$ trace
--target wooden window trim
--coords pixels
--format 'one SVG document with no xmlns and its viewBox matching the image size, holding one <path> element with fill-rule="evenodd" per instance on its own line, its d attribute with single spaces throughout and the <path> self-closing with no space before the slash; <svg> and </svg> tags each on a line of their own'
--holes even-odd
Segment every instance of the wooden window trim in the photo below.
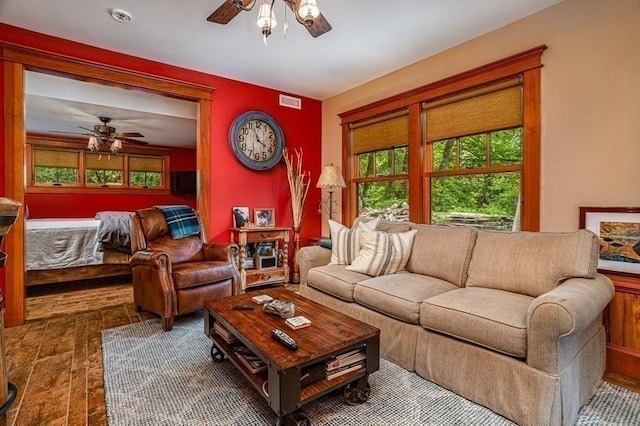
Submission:
<svg viewBox="0 0 640 426">
<path fill-rule="evenodd" d="M 403 108 L 408 108 L 410 117 L 409 132 L 409 192 L 410 220 L 422 224 L 426 216 L 425 212 L 430 210 L 427 181 L 424 166 L 430 159 L 426 157 L 422 135 L 425 117 L 420 104 L 521 75 L 522 79 L 524 104 L 523 128 L 522 195 L 523 214 L 521 220 L 521 230 L 538 231 L 540 224 L 540 84 L 542 62 L 541 58 L 547 46 L 541 45 L 470 70 L 378 101 L 340 114 L 342 130 L 342 165 L 347 186 L 342 193 L 342 210 L 343 220 L 348 223 L 352 222 L 357 214 L 357 196 L 354 178 L 357 171 L 357 157 L 351 153 L 350 128 L 353 123 L 365 120 L 370 120 Z"/>
</svg>

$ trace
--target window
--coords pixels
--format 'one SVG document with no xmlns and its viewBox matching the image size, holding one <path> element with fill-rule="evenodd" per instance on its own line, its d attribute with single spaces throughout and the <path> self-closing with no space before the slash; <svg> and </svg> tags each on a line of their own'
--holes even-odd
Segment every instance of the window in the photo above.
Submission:
<svg viewBox="0 0 640 426">
<path fill-rule="evenodd" d="M 85 153 L 86 161 L 86 181 L 87 185 L 99 185 L 104 187 L 115 186 L 123 186 L 124 155 L 112 155 L 97 153 L 98 154 Z"/>
<path fill-rule="evenodd" d="M 542 45 L 494 62 L 340 114 L 343 131 L 343 170 L 348 189 L 343 194 L 343 221 L 348 222 L 372 209 L 387 209 L 408 204 L 409 220 L 419 223 L 471 224 L 482 228 L 539 230 L 540 195 L 540 100 L 541 58 L 546 46 Z M 400 110 L 405 111 L 406 122 L 397 134 L 390 131 L 393 119 L 401 116 Z M 364 133 L 359 127 L 370 129 Z"/>
<path fill-rule="evenodd" d="M 129 187 L 152 188 L 159 188 L 163 186 L 163 158 L 154 156 L 137 156 L 129 155 Z"/>
<path fill-rule="evenodd" d="M 432 224 L 463 224 L 485 229 L 508 230 L 519 230 L 520 223 L 518 206 L 521 200 L 522 142 L 522 91 L 519 79 L 513 79 L 432 103 L 423 105 L 426 119 L 426 143 L 432 160 L 427 166 L 426 179 L 430 199 L 427 204 L 430 208 L 426 215 Z"/>
<path fill-rule="evenodd" d="M 52 185 L 56 186 L 71 185 L 77 185 L 78 181 L 79 160 L 80 154 L 80 150 L 64 150 L 44 148 L 35 148 L 33 153 L 34 179 L 34 185 Z"/>
<path fill-rule="evenodd" d="M 408 115 L 406 111 L 397 113 L 373 120 L 352 125 L 353 150 L 356 154 L 357 166 L 357 176 L 354 180 L 356 185 L 358 214 L 374 217 L 381 217 L 392 220 L 408 220 Z"/>
</svg>

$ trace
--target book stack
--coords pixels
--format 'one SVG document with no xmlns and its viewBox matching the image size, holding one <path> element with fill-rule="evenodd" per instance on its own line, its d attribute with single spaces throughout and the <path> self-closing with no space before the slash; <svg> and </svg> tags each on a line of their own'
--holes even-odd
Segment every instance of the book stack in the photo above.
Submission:
<svg viewBox="0 0 640 426">
<path fill-rule="evenodd" d="M 247 369 L 253 373 L 258 373 L 258 372 L 266 370 L 267 366 L 266 363 L 245 346 L 244 345 L 240 345 L 233 348 L 234 352 L 238 359 Z"/>
<path fill-rule="evenodd" d="M 329 380 L 336 378 L 348 373 L 364 367 L 366 360 L 366 353 L 364 347 L 360 347 L 337 356 L 326 361 L 326 378 Z"/>
<path fill-rule="evenodd" d="M 263 294 L 261 295 L 259 295 L 252 297 L 252 301 L 257 304 L 261 305 L 267 302 L 269 302 L 273 300 L 274 299 L 270 296 Z"/>
<path fill-rule="evenodd" d="M 238 339 L 230 332 L 216 321 L 213 326 L 215 333 L 219 335 L 226 343 L 230 344 L 236 342 Z"/>
</svg>

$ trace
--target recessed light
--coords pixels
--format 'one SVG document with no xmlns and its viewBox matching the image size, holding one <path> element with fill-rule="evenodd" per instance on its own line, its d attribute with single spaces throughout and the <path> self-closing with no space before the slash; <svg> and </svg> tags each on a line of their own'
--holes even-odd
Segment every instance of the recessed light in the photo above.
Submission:
<svg viewBox="0 0 640 426">
<path fill-rule="evenodd" d="M 110 10 L 110 13 L 113 18 L 114 19 L 121 22 L 128 22 L 132 20 L 132 15 L 128 12 L 127 11 L 122 9 L 115 8 Z"/>
</svg>

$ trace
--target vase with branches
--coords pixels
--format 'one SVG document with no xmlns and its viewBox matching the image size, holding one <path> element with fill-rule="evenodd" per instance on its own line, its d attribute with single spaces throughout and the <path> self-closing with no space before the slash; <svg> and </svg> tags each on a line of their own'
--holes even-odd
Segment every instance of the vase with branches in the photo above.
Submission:
<svg viewBox="0 0 640 426">
<path fill-rule="evenodd" d="M 294 244 L 294 258 L 292 282 L 299 283 L 299 271 L 297 263 L 294 259 L 299 248 L 300 230 L 301 221 L 303 216 L 303 208 L 308 192 L 310 180 L 310 175 L 308 171 L 303 171 L 302 164 L 303 154 L 301 150 L 296 149 L 294 154 L 290 154 L 286 148 L 283 155 L 287 169 L 287 174 L 291 196 L 292 212 L 293 216 Z"/>
</svg>

